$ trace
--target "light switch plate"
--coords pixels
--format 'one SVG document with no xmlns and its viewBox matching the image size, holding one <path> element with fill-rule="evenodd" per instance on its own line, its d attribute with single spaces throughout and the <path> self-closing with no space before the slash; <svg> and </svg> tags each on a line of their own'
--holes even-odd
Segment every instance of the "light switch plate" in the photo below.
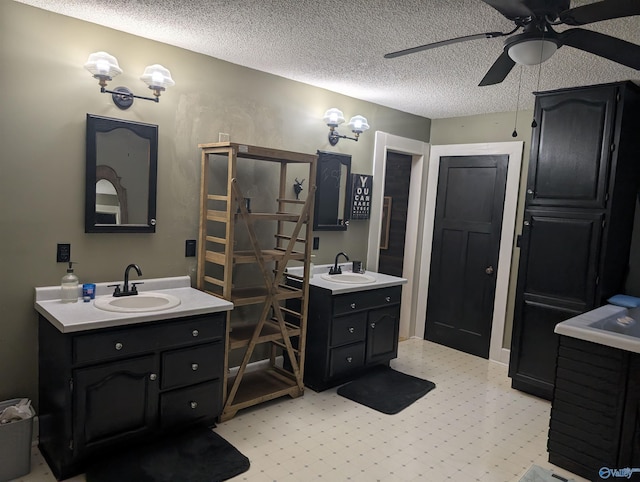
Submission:
<svg viewBox="0 0 640 482">
<path fill-rule="evenodd" d="M 195 257 L 196 255 L 196 240 L 186 240 L 185 245 L 185 257 Z"/>
</svg>

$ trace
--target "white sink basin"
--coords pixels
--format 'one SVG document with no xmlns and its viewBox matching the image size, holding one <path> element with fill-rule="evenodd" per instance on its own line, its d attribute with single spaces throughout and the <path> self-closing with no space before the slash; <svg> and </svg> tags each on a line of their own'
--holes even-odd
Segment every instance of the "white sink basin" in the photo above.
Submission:
<svg viewBox="0 0 640 482">
<path fill-rule="evenodd" d="M 121 297 L 108 296 L 96 298 L 94 305 L 98 308 L 107 311 L 126 313 L 133 313 L 157 311 L 173 308 L 181 304 L 180 299 L 175 296 L 168 294 L 156 292 L 142 292 L 137 295 Z"/>
<path fill-rule="evenodd" d="M 337 274 L 333 275 L 327 274 L 322 274 L 321 278 L 328 281 L 340 283 L 355 284 L 363 284 L 372 283 L 377 280 L 373 277 L 365 274 L 348 272 L 346 273 Z"/>
<path fill-rule="evenodd" d="M 592 323 L 588 326 L 613 333 L 618 333 L 629 336 L 640 338 L 640 323 L 637 323 L 638 315 L 640 315 L 640 311 L 637 307 L 632 310 L 628 310 L 626 314 L 624 312 Z"/>
</svg>

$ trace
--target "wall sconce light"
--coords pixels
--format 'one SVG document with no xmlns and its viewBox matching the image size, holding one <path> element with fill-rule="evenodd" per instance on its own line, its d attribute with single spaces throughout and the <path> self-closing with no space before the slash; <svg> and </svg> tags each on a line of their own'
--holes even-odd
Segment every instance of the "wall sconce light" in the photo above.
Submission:
<svg viewBox="0 0 640 482">
<path fill-rule="evenodd" d="M 113 91 L 106 88 L 107 82 L 123 72 L 119 66 L 116 58 L 105 52 L 96 52 L 91 54 L 84 66 L 99 82 L 101 93 L 110 93 L 115 104 L 121 109 L 128 109 L 133 103 L 133 99 L 135 98 L 159 102 L 159 97 L 166 88 L 175 85 L 174 81 L 171 77 L 169 70 L 158 64 L 151 65 L 146 67 L 143 74 L 140 78 L 153 90 L 154 97 L 147 97 L 135 95 L 127 87 L 116 87 Z"/>
<path fill-rule="evenodd" d="M 330 145 L 334 146 L 337 144 L 340 138 L 349 139 L 356 141 L 358 141 L 359 135 L 370 127 L 365 117 L 358 115 L 351 118 L 348 125 L 356 137 L 349 137 L 344 135 L 340 135 L 336 130 L 339 125 L 345 122 L 343 112 L 336 108 L 332 108 L 327 110 L 323 118 L 324 121 L 330 129 L 328 137 Z"/>
</svg>

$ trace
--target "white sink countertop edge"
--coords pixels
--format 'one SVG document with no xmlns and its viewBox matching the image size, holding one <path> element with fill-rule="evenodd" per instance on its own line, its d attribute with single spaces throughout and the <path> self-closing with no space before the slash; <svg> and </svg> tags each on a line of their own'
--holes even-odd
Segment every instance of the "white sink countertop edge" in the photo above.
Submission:
<svg viewBox="0 0 640 482">
<path fill-rule="evenodd" d="M 627 308 L 614 305 L 605 305 L 591 311 L 584 313 L 560 323 L 556 325 L 554 332 L 558 334 L 596 343 L 598 344 L 620 349 L 630 352 L 640 353 L 640 338 L 613 332 L 589 326 L 589 325 L 619 313 L 627 313 Z"/>
<path fill-rule="evenodd" d="M 170 309 L 146 312 L 128 313 L 112 312 L 99 309 L 94 306 L 94 300 L 85 303 L 81 298 L 82 284 L 80 284 L 78 293 L 79 299 L 77 303 L 64 303 L 60 302 L 61 286 L 39 287 L 35 288 L 35 309 L 62 333 L 69 333 L 94 329 L 130 325 L 140 323 L 232 310 L 234 304 L 221 298 L 213 296 L 191 287 L 191 281 L 189 276 L 176 277 L 149 279 L 140 279 L 145 283 L 138 286 L 139 292 L 152 291 L 174 295 L 181 300 L 180 305 Z M 96 297 L 111 296 L 114 288 L 106 286 L 113 284 L 122 284 L 122 281 L 96 283 Z M 130 281 L 138 282 L 137 278 Z"/>
<path fill-rule="evenodd" d="M 319 275 L 327 273 L 334 264 L 328 264 L 324 265 L 315 265 L 313 271 L 313 275 L 310 279 L 310 285 L 329 290 L 334 294 L 341 294 L 375 289 L 399 285 L 407 283 L 407 279 L 370 271 L 365 271 L 365 274 L 374 278 L 375 282 L 370 282 L 358 284 L 336 282 L 332 282 L 324 279 Z M 304 273 L 303 267 L 294 267 L 286 269 L 288 273 L 300 276 Z M 352 273 L 351 266 L 353 265 L 350 262 L 346 263 L 339 263 L 343 273 Z"/>
</svg>

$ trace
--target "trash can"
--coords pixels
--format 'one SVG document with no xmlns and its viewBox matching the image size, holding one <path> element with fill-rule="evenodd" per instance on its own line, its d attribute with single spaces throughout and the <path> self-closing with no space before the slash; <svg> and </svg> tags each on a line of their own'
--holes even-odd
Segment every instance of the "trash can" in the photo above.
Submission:
<svg viewBox="0 0 640 482">
<path fill-rule="evenodd" d="M 34 408 L 30 406 L 31 413 L 31 417 L 7 423 L 0 424 L 0 458 L 3 462 L 0 465 L 0 482 L 3 482 L 20 477 L 29 473 L 31 469 L 31 447 L 33 428 L 33 418 L 35 414 Z M 22 399 L 18 398 L 0 402 L 0 413 L 6 408 L 13 405 L 17 405 Z"/>
</svg>

